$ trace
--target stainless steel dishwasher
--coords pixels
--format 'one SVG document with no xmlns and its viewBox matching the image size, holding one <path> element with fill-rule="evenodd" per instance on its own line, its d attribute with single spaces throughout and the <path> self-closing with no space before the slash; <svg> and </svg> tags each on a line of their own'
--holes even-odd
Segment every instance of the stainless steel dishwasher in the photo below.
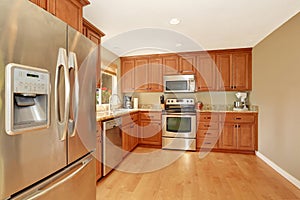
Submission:
<svg viewBox="0 0 300 200">
<path fill-rule="evenodd" d="M 121 162 L 123 157 L 122 144 L 122 139 L 121 122 L 122 124 L 121 118 L 114 118 L 114 119 L 102 122 L 103 128 L 103 135 L 102 133 L 103 139 L 102 137 L 103 145 L 103 154 L 102 158 L 103 168 L 103 176 L 105 176 Z"/>
</svg>

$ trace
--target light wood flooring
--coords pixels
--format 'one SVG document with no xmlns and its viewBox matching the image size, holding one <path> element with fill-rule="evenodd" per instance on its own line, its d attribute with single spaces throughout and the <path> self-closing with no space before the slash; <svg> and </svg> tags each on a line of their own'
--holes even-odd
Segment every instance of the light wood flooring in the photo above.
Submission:
<svg viewBox="0 0 300 200">
<path fill-rule="evenodd" d="M 131 200 L 195 200 L 258 200 L 262 199 L 271 200 L 300 200 L 300 190 L 294 186 L 254 155 L 231 154 L 225 153 L 210 153 L 203 158 L 199 158 L 199 152 L 183 152 L 144 148 L 139 147 L 135 149 L 134 153 L 128 156 L 119 167 L 121 170 L 141 172 L 141 170 L 150 171 L 143 173 L 132 173 L 115 170 L 106 177 L 100 180 L 97 185 L 97 200 L 108 200 L 112 199 Z M 161 169 L 150 172 L 153 169 L 161 168 L 162 163 L 166 166 Z M 176 156 L 180 157 L 171 164 L 172 158 Z"/>
</svg>

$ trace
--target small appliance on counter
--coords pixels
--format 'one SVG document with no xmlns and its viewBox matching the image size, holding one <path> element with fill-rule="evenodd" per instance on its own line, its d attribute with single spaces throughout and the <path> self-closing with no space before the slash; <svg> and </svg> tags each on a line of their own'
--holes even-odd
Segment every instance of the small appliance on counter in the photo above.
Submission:
<svg viewBox="0 0 300 200">
<path fill-rule="evenodd" d="M 164 95 L 161 95 L 160 98 L 161 109 L 165 109 L 165 104 Z"/>
<path fill-rule="evenodd" d="M 248 110 L 247 105 L 246 107 L 246 103 L 247 93 L 245 92 L 239 92 L 235 94 L 237 95 L 235 96 L 239 99 L 236 101 L 234 101 L 234 106 L 233 110 L 238 111 Z"/>
<path fill-rule="evenodd" d="M 134 109 L 138 109 L 138 98 L 134 98 L 133 101 L 133 107 Z"/>
<path fill-rule="evenodd" d="M 123 104 L 124 108 L 128 109 L 132 109 L 132 96 L 124 96 L 123 99 Z"/>
</svg>

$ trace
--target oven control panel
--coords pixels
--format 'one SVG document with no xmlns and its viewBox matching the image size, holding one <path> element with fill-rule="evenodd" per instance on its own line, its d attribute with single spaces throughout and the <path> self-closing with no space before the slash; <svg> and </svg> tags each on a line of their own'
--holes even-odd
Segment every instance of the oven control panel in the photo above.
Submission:
<svg viewBox="0 0 300 200">
<path fill-rule="evenodd" d="M 166 105 L 194 105 L 195 103 L 194 99 L 190 98 L 178 99 L 173 98 L 175 99 L 167 99 L 166 101 Z"/>
</svg>

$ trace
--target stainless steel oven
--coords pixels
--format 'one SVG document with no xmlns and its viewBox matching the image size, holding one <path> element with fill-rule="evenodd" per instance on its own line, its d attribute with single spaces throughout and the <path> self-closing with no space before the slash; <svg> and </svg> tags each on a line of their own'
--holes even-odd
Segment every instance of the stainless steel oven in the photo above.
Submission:
<svg viewBox="0 0 300 200">
<path fill-rule="evenodd" d="M 165 149 L 188 150 L 196 150 L 196 114 L 194 106 L 194 99 L 167 99 L 166 104 L 166 110 L 164 110 L 162 117 L 162 122 L 163 126 L 162 133 L 162 148 Z"/>
</svg>

